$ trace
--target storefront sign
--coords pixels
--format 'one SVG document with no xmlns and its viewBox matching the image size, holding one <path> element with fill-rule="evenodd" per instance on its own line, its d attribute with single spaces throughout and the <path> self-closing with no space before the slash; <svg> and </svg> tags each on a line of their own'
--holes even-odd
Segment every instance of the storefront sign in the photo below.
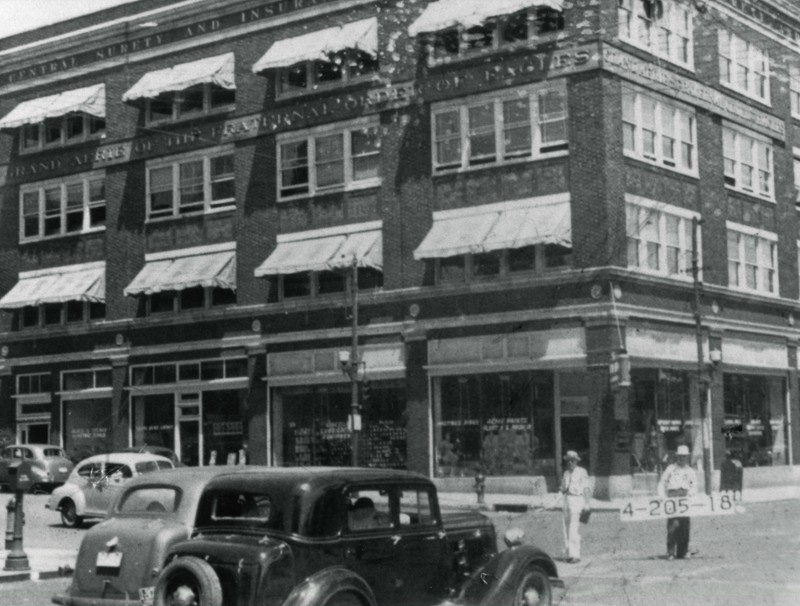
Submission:
<svg viewBox="0 0 800 606">
<path fill-rule="evenodd" d="M 93 427 L 91 428 L 73 428 L 70 432 L 70 437 L 73 439 L 105 439 L 108 434 L 108 428 L 102 427 Z"/>
<path fill-rule="evenodd" d="M 181 43 L 211 35 L 218 35 L 222 32 L 254 23 L 269 20 L 302 10 L 331 3 L 341 4 L 340 0 L 266 0 L 251 8 L 218 15 L 160 32 L 148 30 L 143 35 L 137 36 L 131 31 L 128 38 L 124 41 L 84 50 L 81 52 L 18 68 L 0 74 L 0 85 L 14 84 L 44 77 L 97 63 L 126 57 L 168 45 Z"/>
<path fill-rule="evenodd" d="M 785 140 L 785 122 L 780 118 L 754 108 L 723 93 L 723 92 L 653 63 L 638 58 L 630 54 L 608 45 L 604 45 L 602 51 L 602 65 L 604 69 L 631 81 L 645 85 L 659 92 L 705 109 L 779 140 Z"/>
<path fill-rule="evenodd" d="M 212 434 L 216 436 L 227 435 L 242 435 L 243 430 L 242 421 L 230 421 L 228 422 L 214 422 L 212 425 Z"/>
<path fill-rule="evenodd" d="M 785 344 L 770 343 L 728 338 L 723 340 L 721 344 L 722 359 L 726 365 L 737 365 L 778 370 L 787 368 L 788 364 L 787 348 Z"/>
<path fill-rule="evenodd" d="M 664 433 L 671 432 L 677 432 L 681 431 L 683 427 L 683 423 L 681 420 L 669 419 L 660 419 L 657 421 L 658 427 L 660 432 Z"/>
</svg>

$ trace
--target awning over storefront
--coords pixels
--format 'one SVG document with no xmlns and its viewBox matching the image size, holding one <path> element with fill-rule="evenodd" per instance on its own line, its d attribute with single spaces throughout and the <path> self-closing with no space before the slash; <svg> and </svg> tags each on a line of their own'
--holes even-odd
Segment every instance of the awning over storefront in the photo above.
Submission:
<svg viewBox="0 0 800 606">
<path fill-rule="evenodd" d="M 224 245 L 224 247 L 218 246 L 201 247 L 148 255 L 144 267 L 123 292 L 129 296 L 146 295 L 166 291 L 177 291 L 199 286 L 206 287 L 217 287 L 225 289 L 236 290 L 236 263 L 234 245 Z"/>
<path fill-rule="evenodd" d="M 145 98 L 154 98 L 163 93 L 184 90 L 198 84 L 209 83 L 231 90 L 235 89 L 234 52 L 206 58 L 147 73 L 122 96 L 123 101 L 130 102 Z"/>
<path fill-rule="evenodd" d="M 105 302 L 105 262 L 66 266 L 20 273 L 18 282 L 0 301 L 0 309 L 12 309 L 51 303 L 61 303 L 69 301 L 85 301 L 101 303 Z"/>
<path fill-rule="evenodd" d="M 439 0 L 428 5 L 417 20 L 413 22 L 409 28 L 409 35 L 415 36 L 421 33 L 439 31 L 455 26 L 472 27 L 483 24 L 488 18 L 511 14 L 524 9 L 534 7 L 545 7 L 559 11 L 563 10 L 563 0 Z"/>
<path fill-rule="evenodd" d="M 371 18 L 339 26 L 316 31 L 292 38 L 277 41 L 270 48 L 253 66 L 252 71 L 256 74 L 268 69 L 284 67 L 308 60 L 328 60 L 331 54 L 348 49 L 360 50 L 373 56 L 378 55 L 377 18 Z"/>
<path fill-rule="evenodd" d="M 279 236 L 276 249 L 254 272 L 256 277 L 297 273 L 307 271 L 321 271 L 339 269 L 351 266 L 355 257 L 358 267 L 370 267 L 382 271 L 382 235 L 380 222 L 371 222 L 363 224 L 346 226 L 346 230 L 333 231 L 329 229 L 317 230 Z"/>
<path fill-rule="evenodd" d="M 39 123 L 48 118 L 63 116 L 67 114 L 79 112 L 100 118 L 105 118 L 106 107 L 105 84 L 100 84 L 25 101 L 19 104 L 8 114 L 0 120 L 0 128 L 5 129 L 17 128 L 24 125 Z"/>
<path fill-rule="evenodd" d="M 504 249 L 512 249 L 538 244 L 556 244 L 571 248 L 571 212 L 568 198 L 560 196 L 556 198 L 535 198 L 434 213 L 434 223 L 424 240 L 414 252 L 414 259 L 441 258 L 470 253 L 478 253 Z"/>
</svg>

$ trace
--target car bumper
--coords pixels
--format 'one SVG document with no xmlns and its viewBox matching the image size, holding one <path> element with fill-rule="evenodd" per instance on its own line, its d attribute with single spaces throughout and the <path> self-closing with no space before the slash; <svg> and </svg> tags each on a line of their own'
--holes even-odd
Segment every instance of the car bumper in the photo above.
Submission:
<svg viewBox="0 0 800 606">
<path fill-rule="evenodd" d="M 58 594 L 51 597 L 51 602 L 55 604 L 59 604 L 63 606 L 142 606 L 142 603 L 138 597 L 134 598 L 133 597 L 116 599 L 108 598 L 102 598 L 74 597 L 63 594 Z"/>
</svg>

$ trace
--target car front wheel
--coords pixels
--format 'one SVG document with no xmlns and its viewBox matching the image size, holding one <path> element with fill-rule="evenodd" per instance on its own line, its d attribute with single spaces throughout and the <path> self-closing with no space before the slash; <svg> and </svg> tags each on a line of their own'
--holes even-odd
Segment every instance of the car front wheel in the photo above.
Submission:
<svg viewBox="0 0 800 606">
<path fill-rule="evenodd" d="M 220 582 L 213 568 L 204 560 L 194 557 L 183 557 L 175 560 L 164 569 L 158 579 L 155 590 L 154 601 L 155 606 L 222 606 L 222 591 Z"/>
<path fill-rule="evenodd" d="M 63 526 L 70 528 L 76 528 L 81 526 L 83 521 L 82 517 L 77 514 L 77 509 L 75 503 L 71 500 L 68 499 L 61 504 L 60 511 L 61 518 Z"/>
<path fill-rule="evenodd" d="M 531 567 L 523 576 L 517 588 L 516 594 L 514 602 L 514 606 L 550 606 L 552 603 L 552 592 L 549 578 L 545 572 L 537 567 Z"/>
</svg>

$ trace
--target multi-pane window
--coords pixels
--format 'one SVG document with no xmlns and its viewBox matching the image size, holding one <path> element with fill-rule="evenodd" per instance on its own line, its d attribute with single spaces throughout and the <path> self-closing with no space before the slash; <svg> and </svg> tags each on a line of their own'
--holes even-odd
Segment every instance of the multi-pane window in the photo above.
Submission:
<svg viewBox="0 0 800 606">
<path fill-rule="evenodd" d="M 539 7 L 519 11 L 513 14 L 491 18 L 480 24 L 468 27 L 460 26 L 450 28 L 428 34 L 427 45 L 431 60 L 436 61 L 471 55 L 482 50 L 492 50 L 522 43 L 531 40 L 540 39 L 542 35 L 563 30 L 565 25 L 563 13 L 548 7 Z"/>
<path fill-rule="evenodd" d="M 310 271 L 276 276 L 277 287 L 271 295 L 273 301 L 279 301 L 296 298 L 321 296 L 338 293 L 348 292 L 351 279 L 350 269 L 342 270 Z M 370 267 L 363 267 L 358 269 L 358 290 L 366 290 L 377 289 L 383 287 L 383 272 Z"/>
<path fill-rule="evenodd" d="M 372 77 L 379 71 L 379 63 L 376 55 L 356 49 L 348 49 L 331 54 L 327 60 L 320 59 L 301 62 L 277 71 L 278 90 L 283 94 L 310 92 L 320 88 L 361 81 Z"/>
<path fill-rule="evenodd" d="M 338 190 L 374 186 L 379 184 L 380 137 L 378 125 L 374 120 L 362 121 L 332 130 L 328 129 L 309 131 L 302 134 L 293 133 L 278 139 L 278 180 L 279 198 L 285 199 L 297 196 L 307 196 Z"/>
<path fill-rule="evenodd" d="M 693 64 L 693 32 L 692 7 L 690 3 L 681 3 L 668 0 L 618 0 L 618 30 L 620 39 L 644 49 L 657 56 L 678 64 L 691 68 Z"/>
<path fill-rule="evenodd" d="M 754 133 L 725 124 L 723 128 L 723 150 L 724 178 L 726 186 L 767 199 L 774 200 L 773 147 L 767 139 L 759 136 Z"/>
<path fill-rule="evenodd" d="M 177 363 L 168 363 L 133 366 L 131 370 L 131 384 L 137 386 L 167 384 L 242 378 L 247 376 L 247 358 L 230 358 L 228 359 L 215 359 Z"/>
<path fill-rule="evenodd" d="M 95 138 L 99 138 L 105 135 L 106 123 L 104 118 L 97 117 L 79 112 L 75 112 L 62 116 L 47 118 L 43 122 L 23 125 L 20 129 L 20 145 L 22 151 L 32 151 L 48 147 L 77 143 Z"/>
<path fill-rule="evenodd" d="M 237 302 L 236 291 L 227 288 L 195 286 L 177 291 L 168 290 L 155 293 L 146 296 L 145 311 L 149 314 L 186 311 L 198 309 L 208 309 L 233 305 Z"/>
<path fill-rule="evenodd" d="M 692 279 L 693 229 L 693 213 L 680 208 L 642 200 L 634 202 L 629 201 L 626 205 L 627 267 L 677 278 Z M 698 232 L 698 258 L 700 254 L 700 236 Z"/>
<path fill-rule="evenodd" d="M 61 303 L 49 303 L 36 306 L 25 306 L 18 311 L 18 325 L 20 329 L 35 328 L 46 326 L 71 324 L 89 321 L 98 321 L 106 318 L 106 306 L 104 302 L 91 302 L 79 300 L 72 300 Z"/>
<path fill-rule="evenodd" d="M 542 272 L 567 267 L 572 264 L 572 249 L 558 244 L 537 244 L 515 248 L 441 258 L 432 260 L 436 282 L 440 284 L 460 282 L 471 282 L 501 276 L 513 276 L 525 272 Z"/>
<path fill-rule="evenodd" d="M 789 73 L 789 89 L 791 113 L 795 118 L 800 118 L 800 67 L 791 66 Z"/>
<path fill-rule="evenodd" d="M 622 96 L 623 124 L 623 147 L 626 155 L 686 172 L 696 173 L 696 125 L 694 111 L 682 105 L 668 101 L 659 96 L 644 94 L 624 86 Z"/>
<path fill-rule="evenodd" d="M 769 59 L 768 54 L 743 38 L 725 29 L 719 29 L 718 34 L 718 45 L 720 80 L 723 85 L 766 103 L 770 103 L 769 70 Z"/>
<path fill-rule="evenodd" d="M 83 369 L 81 370 L 62 371 L 61 376 L 61 387 L 62 391 L 80 391 L 92 389 L 112 388 L 112 374 L 111 369 Z"/>
<path fill-rule="evenodd" d="M 37 373 L 35 374 L 26 374 L 17 376 L 17 395 L 27 395 L 45 393 L 51 392 L 51 373 Z"/>
<path fill-rule="evenodd" d="M 443 104 L 434 109 L 432 127 L 434 171 L 442 171 L 491 164 L 497 164 L 524 158 L 538 157 L 567 150 L 567 108 L 566 91 L 563 85 L 556 87 L 532 89 L 525 92 L 516 90 L 479 98 L 460 105 Z"/>
<path fill-rule="evenodd" d="M 209 83 L 203 83 L 178 91 L 171 91 L 163 93 L 156 97 L 145 101 L 146 119 L 148 123 L 169 120 L 179 120 L 230 108 L 235 105 L 236 95 L 235 89 L 230 89 Z"/>
<path fill-rule="evenodd" d="M 147 176 L 147 219 L 173 217 L 193 213 L 209 212 L 218 209 L 235 207 L 234 155 L 231 149 L 226 149 L 180 157 L 165 161 L 152 162 L 148 167 Z"/>
<path fill-rule="evenodd" d="M 776 233 L 760 231 L 741 225 L 727 222 L 727 241 L 728 275 L 729 286 L 739 289 L 755 291 L 771 294 L 778 295 L 777 237 Z"/>
<path fill-rule="evenodd" d="M 86 232 L 104 228 L 106 220 L 106 207 L 104 178 L 102 174 L 72 176 L 56 181 L 23 186 L 20 192 L 20 235 L 22 241 Z"/>
</svg>

